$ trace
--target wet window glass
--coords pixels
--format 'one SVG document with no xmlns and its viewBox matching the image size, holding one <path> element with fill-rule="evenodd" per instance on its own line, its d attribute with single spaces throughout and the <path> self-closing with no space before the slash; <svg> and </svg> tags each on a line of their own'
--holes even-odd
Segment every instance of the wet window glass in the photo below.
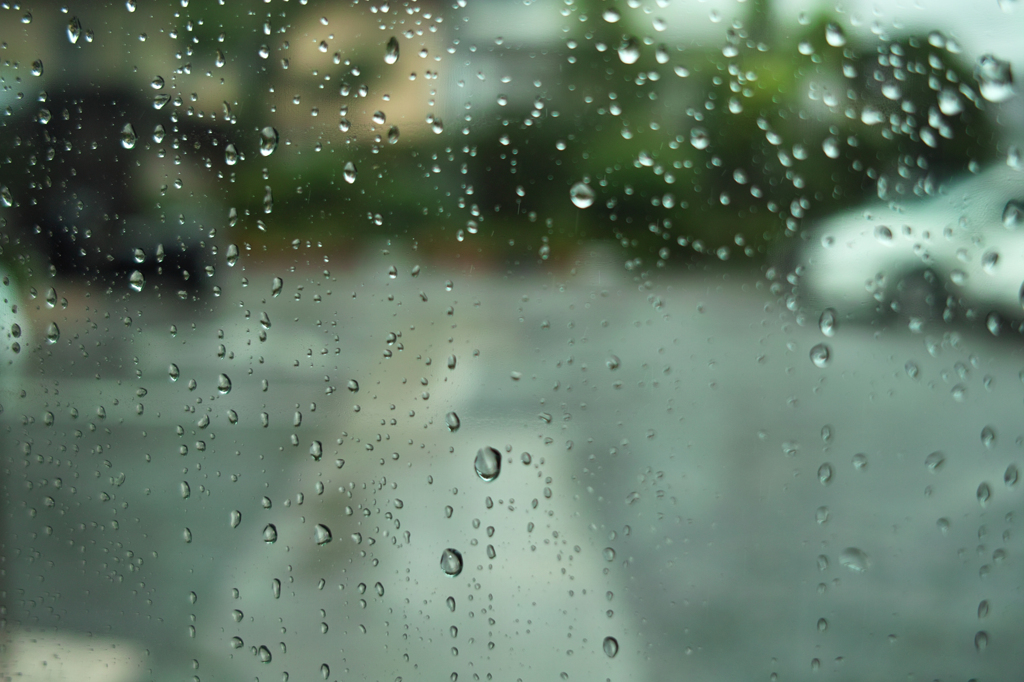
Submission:
<svg viewBox="0 0 1024 682">
<path fill-rule="evenodd" d="M 1024 98 L 1024 5 L 1017 0 L 817 3 L 806 0 L 217 0 L 1 3 L 0 19 L 0 677 L 6 680 L 451 680 L 1013 680 L 1024 668 L 1024 422 Z"/>
</svg>

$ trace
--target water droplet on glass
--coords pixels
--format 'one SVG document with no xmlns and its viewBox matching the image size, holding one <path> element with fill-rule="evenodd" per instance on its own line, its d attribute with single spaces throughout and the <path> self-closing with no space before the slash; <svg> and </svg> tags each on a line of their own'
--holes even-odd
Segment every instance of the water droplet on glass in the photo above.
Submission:
<svg viewBox="0 0 1024 682">
<path fill-rule="evenodd" d="M 983 631 L 976 632 L 974 639 L 974 644 L 976 649 L 979 653 L 984 651 L 987 647 L 989 638 L 987 632 Z"/>
<path fill-rule="evenodd" d="M 979 486 L 976 493 L 979 504 L 984 507 L 987 505 L 991 497 L 991 490 L 988 484 L 983 482 Z"/>
<path fill-rule="evenodd" d="M 990 54 L 980 57 L 975 68 L 975 76 L 978 80 L 980 92 L 983 98 L 994 103 L 1002 102 L 1008 99 L 1014 94 L 1013 87 L 1013 79 L 1010 62 L 1001 60 Z"/>
<path fill-rule="evenodd" d="M 60 332 L 59 328 L 55 322 L 51 322 L 48 326 L 45 334 L 47 342 L 51 344 L 56 344 L 60 337 Z"/>
<path fill-rule="evenodd" d="M 226 394 L 231 391 L 232 385 L 230 378 L 225 374 L 220 374 L 218 378 L 218 383 L 217 387 L 219 392 L 222 394 Z"/>
<path fill-rule="evenodd" d="M 122 128 L 120 137 L 121 145 L 126 149 L 133 149 L 138 139 L 135 129 L 131 123 L 126 123 Z"/>
<path fill-rule="evenodd" d="M 1011 463 L 1007 468 L 1004 474 L 1004 482 L 1008 488 L 1015 486 L 1019 478 L 1019 471 L 1017 466 Z"/>
<path fill-rule="evenodd" d="M 328 664 L 325 663 L 321 665 L 320 670 L 321 675 L 324 680 L 329 679 L 330 675 L 330 668 Z"/>
<path fill-rule="evenodd" d="M 822 146 L 823 151 L 828 158 L 835 159 L 840 156 L 840 148 L 838 140 L 833 137 L 828 137 L 823 141 Z"/>
<path fill-rule="evenodd" d="M 602 553 L 605 560 L 609 562 L 614 561 L 616 554 L 614 548 L 610 547 L 606 547 Z"/>
<path fill-rule="evenodd" d="M 283 280 L 279 277 L 274 277 L 272 281 L 272 294 L 275 298 L 281 293 L 283 286 Z"/>
<path fill-rule="evenodd" d="M 447 367 L 452 371 L 456 366 L 457 360 L 455 355 L 450 355 L 447 360 Z"/>
<path fill-rule="evenodd" d="M 347 383 L 347 387 L 349 391 L 355 393 L 359 391 L 359 385 L 357 381 L 351 378 Z"/>
<path fill-rule="evenodd" d="M 978 619 L 984 619 L 989 615 L 990 607 L 988 600 L 982 600 L 979 604 L 977 610 L 977 615 Z"/>
<path fill-rule="evenodd" d="M 594 202 L 596 196 L 591 186 L 581 181 L 574 184 L 570 190 L 570 197 L 573 204 L 577 207 L 583 209 L 590 207 Z"/>
<path fill-rule="evenodd" d="M 691 130 L 690 137 L 690 143 L 695 149 L 702 150 L 707 148 L 710 143 L 710 137 L 708 133 L 704 128 L 696 127 Z"/>
<path fill-rule="evenodd" d="M 859 573 L 865 572 L 870 566 L 870 560 L 867 554 L 859 548 L 853 547 L 848 547 L 841 552 L 839 559 L 839 563 L 851 571 Z"/>
<path fill-rule="evenodd" d="M 325 525 L 317 524 L 314 529 L 314 538 L 317 545 L 323 545 L 329 543 L 332 539 L 332 535 L 330 530 Z"/>
<path fill-rule="evenodd" d="M 830 482 L 833 475 L 833 467 L 828 463 L 823 463 L 818 470 L 818 477 L 821 484 L 826 485 Z"/>
<path fill-rule="evenodd" d="M 323 453 L 323 449 L 321 441 L 314 440 L 311 444 L 309 451 L 311 456 L 315 461 L 319 461 L 322 457 Z"/>
<path fill-rule="evenodd" d="M 619 358 L 615 355 L 611 355 L 606 361 L 606 365 L 609 370 L 616 370 L 620 366 L 621 362 Z"/>
<path fill-rule="evenodd" d="M 866 469 L 868 462 L 866 454 L 862 453 L 858 453 L 853 456 L 852 461 L 854 468 L 858 470 L 862 470 Z"/>
<path fill-rule="evenodd" d="M 1008 229 L 1018 229 L 1024 226 L 1024 201 L 1011 199 L 1005 205 L 1002 215 L 1002 224 Z"/>
<path fill-rule="evenodd" d="M 274 524 L 267 524 L 264 529 L 262 537 L 265 543 L 271 544 L 277 541 L 278 535 L 277 530 Z"/>
<path fill-rule="evenodd" d="M 145 285 L 145 279 L 143 274 L 138 270 L 134 270 L 129 277 L 129 284 L 131 289 L 137 292 L 141 292 Z"/>
<path fill-rule="evenodd" d="M 72 44 L 76 44 L 82 33 L 82 26 L 78 16 L 73 16 L 69 21 L 66 28 L 68 41 Z"/>
<path fill-rule="evenodd" d="M 937 473 L 943 466 L 946 459 L 944 454 L 940 451 L 934 451 L 925 458 L 925 464 L 931 473 Z"/>
<path fill-rule="evenodd" d="M 816 510 L 815 515 L 815 519 L 818 524 L 823 524 L 827 522 L 829 518 L 830 514 L 828 507 L 822 506 Z"/>
<path fill-rule="evenodd" d="M 833 47 L 841 47 L 845 45 L 847 41 L 846 36 L 842 28 L 837 24 L 831 21 L 826 27 L 825 31 L 827 43 Z"/>
<path fill-rule="evenodd" d="M 398 61 L 400 54 L 400 48 L 396 37 L 391 37 L 386 44 L 384 60 L 387 64 L 394 64 Z"/>
<path fill-rule="evenodd" d="M 8 187 L 5 185 L 0 187 L 0 201 L 4 206 L 9 208 L 13 206 L 13 197 Z"/>
<path fill-rule="evenodd" d="M 226 250 L 225 258 L 228 266 L 233 267 L 237 262 L 239 255 L 239 249 L 237 245 L 233 244 L 229 244 Z"/>
<path fill-rule="evenodd" d="M 387 135 L 387 141 L 391 144 L 395 144 L 399 140 L 400 134 L 399 128 L 393 125 L 389 127 Z"/>
<path fill-rule="evenodd" d="M 445 419 L 446 425 L 450 431 L 455 432 L 460 428 L 461 423 L 459 418 L 457 414 L 453 411 L 447 413 Z"/>
<path fill-rule="evenodd" d="M 814 365 L 820 368 L 824 368 L 828 366 L 830 362 L 830 348 L 826 344 L 820 343 L 811 348 L 810 354 L 810 358 Z"/>
<path fill-rule="evenodd" d="M 355 164 L 351 161 L 349 161 L 344 164 L 343 171 L 343 178 L 348 184 L 352 184 L 356 181 L 357 172 Z"/>
<path fill-rule="evenodd" d="M 474 467 L 476 472 L 480 479 L 486 482 L 492 482 L 497 478 L 500 472 L 501 462 L 501 456 L 499 452 L 490 446 L 487 446 L 479 449 L 474 461 Z"/>
<path fill-rule="evenodd" d="M 942 114 L 952 117 L 957 115 L 962 112 L 963 108 L 962 101 L 956 91 L 951 88 L 943 88 L 939 93 L 937 99 L 938 107 Z"/>
<path fill-rule="evenodd" d="M 461 553 L 457 550 L 450 548 L 446 548 L 442 553 L 440 561 L 441 567 L 445 574 L 451 577 L 459 576 L 463 568 L 463 562 Z"/>
<path fill-rule="evenodd" d="M 994 427 L 990 425 L 986 425 L 982 430 L 980 435 L 982 444 L 988 449 L 991 450 L 995 448 L 996 442 L 996 433 Z"/>
<path fill-rule="evenodd" d="M 835 310 L 831 308 L 827 308 L 822 313 L 819 319 L 819 327 L 823 335 L 828 337 L 832 337 L 835 335 L 838 323 L 837 320 L 837 314 Z"/>
<path fill-rule="evenodd" d="M 262 128 L 260 135 L 260 154 L 263 156 L 269 156 L 274 152 L 278 145 L 279 137 L 277 130 L 270 126 Z"/>
<path fill-rule="evenodd" d="M 270 663 L 272 659 L 272 655 L 269 649 L 265 645 L 261 645 L 258 649 L 258 657 L 261 662 L 266 664 Z"/>
<path fill-rule="evenodd" d="M 240 525 L 241 521 L 241 512 L 238 510 L 231 510 L 229 517 L 230 528 L 236 528 Z"/>
<path fill-rule="evenodd" d="M 228 143 L 225 148 L 225 163 L 229 166 L 233 166 L 237 163 L 239 156 L 236 148 L 233 143 Z"/>
<path fill-rule="evenodd" d="M 182 499 L 188 499 L 191 493 L 189 484 L 185 481 L 182 481 L 180 485 L 180 492 Z"/>
<path fill-rule="evenodd" d="M 619 645 L 617 641 L 614 637 L 609 636 L 604 638 L 602 648 L 607 657 L 611 658 L 615 657 L 619 649 Z"/>
<path fill-rule="evenodd" d="M 609 23 L 615 23 L 620 20 L 621 16 L 617 9 L 610 7 L 604 10 L 602 16 L 605 21 Z"/>
<path fill-rule="evenodd" d="M 639 59 L 640 55 L 640 45 L 635 37 L 629 36 L 621 43 L 617 50 L 620 61 L 624 64 L 629 65 L 636 63 Z"/>
<path fill-rule="evenodd" d="M 44 68 L 42 60 L 36 60 L 32 62 L 31 69 L 31 74 L 37 77 L 42 76 L 44 72 Z"/>
<path fill-rule="evenodd" d="M 828 628 L 828 624 L 827 620 L 823 618 L 819 618 L 817 622 L 817 629 L 819 633 L 825 633 Z"/>
</svg>

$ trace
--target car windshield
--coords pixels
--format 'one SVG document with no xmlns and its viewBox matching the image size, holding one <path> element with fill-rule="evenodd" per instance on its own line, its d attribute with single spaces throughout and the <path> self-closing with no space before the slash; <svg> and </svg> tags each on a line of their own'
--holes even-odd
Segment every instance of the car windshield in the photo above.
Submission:
<svg viewBox="0 0 1024 682">
<path fill-rule="evenodd" d="M 807 0 L 154 0 L 84 3 L 0 3 L 0 679 L 33 681 L 266 680 L 470 681 L 729 679 L 1017 679 L 1024 668 L 1022 345 L 1024 338 L 1024 5 L 1018 0 L 818 3 Z"/>
</svg>

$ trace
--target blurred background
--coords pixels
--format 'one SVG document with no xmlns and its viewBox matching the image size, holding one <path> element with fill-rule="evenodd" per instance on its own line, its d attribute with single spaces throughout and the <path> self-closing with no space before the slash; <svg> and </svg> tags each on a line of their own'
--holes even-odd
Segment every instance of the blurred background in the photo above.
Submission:
<svg viewBox="0 0 1024 682">
<path fill-rule="evenodd" d="M 13 680 L 328 679 L 659 679 L 678 677 L 1015 679 L 1024 668 L 1021 513 L 1024 232 L 1024 106 L 1015 77 L 1024 67 L 1024 8 L 1018 1 L 894 3 L 559 1 L 129 3 L 7 4 L 0 11 L 0 334 L 0 458 L 0 677 Z M 473 468 L 487 447 L 498 451 L 501 473 L 490 482 Z"/>
</svg>

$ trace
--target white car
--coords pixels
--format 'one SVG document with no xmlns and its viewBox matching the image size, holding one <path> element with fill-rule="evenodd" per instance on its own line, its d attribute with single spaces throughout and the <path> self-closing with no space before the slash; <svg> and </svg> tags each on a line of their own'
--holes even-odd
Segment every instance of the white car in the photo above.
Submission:
<svg viewBox="0 0 1024 682">
<path fill-rule="evenodd" d="M 922 198 L 874 204 L 832 216 L 809 229 L 795 255 L 793 267 L 796 300 L 805 311 L 818 313 L 831 309 L 839 319 L 862 319 L 895 313 L 917 323 L 940 317 L 949 322 L 960 316 L 970 320 L 984 320 L 995 334 L 1010 321 L 1024 318 L 1021 295 L 1024 278 L 1024 172 L 1003 165 L 937 185 Z"/>
</svg>

